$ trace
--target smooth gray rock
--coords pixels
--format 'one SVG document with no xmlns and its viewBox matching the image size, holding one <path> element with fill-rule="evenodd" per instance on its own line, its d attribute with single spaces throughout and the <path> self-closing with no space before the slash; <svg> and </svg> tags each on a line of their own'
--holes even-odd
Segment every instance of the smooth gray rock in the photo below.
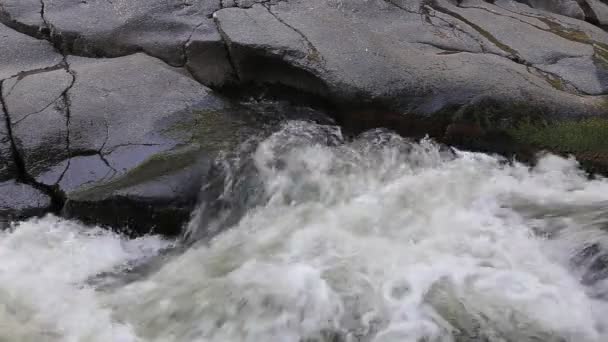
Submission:
<svg viewBox="0 0 608 342">
<path fill-rule="evenodd" d="M 586 2 L 589 6 L 589 8 L 593 13 L 598 24 L 604 27 L 608 27 L 608 4 L 606 1 L 598 0 L 586 0 Z"/>
<path fill-rule="evenodd" d="M 566 115 L 599 113 L 601 100 L 556 88 L 551 79 L 532 64 L 550 64 L 561 57 L 593 55 L 595 51 L 591 45 L 568 39 L 549 31 L 548 24 L 540 21 L 533 25 L 499 13 L 499 7 L 483 3 L 493 9 L 465 8 L 467 1 L 459 7 L 448 1 L 432 1 L 421 7 L 414 6 L 412 2 L 395 2 L 355 0 L 341 3 L 321 0 L 295 0 L 267 7 L 255 4 L 251 9 L 230 8 L 217 11 L 215 18 L 228 43 L 240 80 L 276 83 L 315 93 L 346 103 L 365 101 L 386 106 L 404 112 L 429 115 L 450 108 L 478 103 L 483 99 L 491 99 L 503 103 L 517 103 L 540 109 L 545 112 Z M 608 40 L 604 32 L 589 32 L 603 42 Z M 596 68 L 586 69 L 587 77 L 596 78 Z"/>
<path fill-rule="evenodd" d="M 46 41 L 37 39 L 18 32 L 0 23 L 0 62 L 0 80 L 6 79 L 14 76 L 20 73 L 52 67 L 58 64 L 62 61 L 62 56 L 55 52 L 54 48 Z"/>
<path fill-rule="evenodd" d="M 608 44 L 608 36 L 600 30 L 583 26 L 574 26 L 567 22 L 562 22 L 559 18 L 543 17 L 537 18 L 515 13 L 502 7 L 489 4 L 481 0 L 466 0 L 461 3 L 460 8 L 453 10 L 468 21 L 486 29 L 488 34 L 499 43 L 514 57 L 526 64 L 551 75 L 544 75 L 549 78 L 556 77 L 562 82 L 585 94 L 597 95 L 606 94 L 605 83 L 606 63 L 602 62 L 599 54 L 603 53 L 601 44 Z M 490 12 L 494 16 L 487 16 Z"/>
<path fill-rule="evenodd" d="M 21 0 L 1 0 L 0 5 L 0 19 L 4 18 L 6 23 L 18 29 L 26 26 L 30 33 L 37 24 L 40 31 L 48 27 L 50 37 L 62 50 L 74 54 L 92 57 L 98 56 L 115 57 L 142 51 L 162 59 L 173 65 L 181 65 L 185 63 L 183 50 L 197 26 L 208 20 L 208 16 L 220 7 L 220 0 L 191 1 L 134 0 L 94 1 L 68 0 L 36 0 L 38 6 L 28 0 L 21 6 Z M 40 7 L 43 2 L 44 10 Z"/>
<path fill-rule="evenodd" d="M 5 220 L 13 220 L 26 218 L 28 217 L 42 215 L 48 211 L 51 205 L 51 200 L 49 196 L 31 186 L 13 181 L 0 182 L 0 224 Z"/>
<path fill-rule="evenodd" d="M 608 3 L 602 0 L 513 0 L 530 6 L 533 8 L 587 21 L 595 25 L 598 25 L 605 28 L 608 23 Z"/>
<path fill-rule="evenodd" d="M 16 30 L 38 38 L 42 38 L 48 35 L 49 29 L 42 16 L 42 0 L 2 0 L 0 3 L 0 22 L 13 28 Z"/>
<path fill-rule="evenodd" d="M 579 3 L 579 1 L 575 0 L 517 0 L 517 1 L 525 3 L 532 7 L 544 10 L 579 19 L 585 19 L 585 14 Z"/>
<path fill-rule="evenodd" d="M 29 175 L 36 176 L 69 157 L 68 144 L 68 130 L 67 126 L 68 118 L 65 93 L 73 81 L 73 76 L 62 68 L 54 70 L 15 77 L 4 81 L 2 89 L 2 94 L 8 115 L 10 119 L 13 135 L 17 150 L 24 164 L 25 170 Z M 46 183 L 51 185 L 56 183 L 56 179 Z"/>
<path fill-rule="evenodd" d="M 591 56 L 586 56 L 582 57 L 577 57 L 565 58 L 558 60 L 555 64 L 539 65 L 538 68 L 551 73 L 559 75 L 565 80 L 581 91 L 588 94 L 603 94 L 608 93 L 608 70 L 603 66 L 598 64 L 600 63 Z M 589 77 L 588 71 L 596 68 L 596 77 Z"/>
</svg>

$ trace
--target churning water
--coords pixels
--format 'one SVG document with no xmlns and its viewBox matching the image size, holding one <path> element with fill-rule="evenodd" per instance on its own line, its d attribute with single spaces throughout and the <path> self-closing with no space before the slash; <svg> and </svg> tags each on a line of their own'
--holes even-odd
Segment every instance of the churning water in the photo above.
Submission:
<svg viewBox="0 0 608 342">
<path fill-rule="evenodd" d="M 224 210 L 209 211 L 214 203 L 201 203 L 188 228 L 189 243 L 165 241 L 157 236 L 132 240 L 98 229 L 90 229 L 53 217 L 18 223 L 10 231 L 0 232 L 0 341 L 198 341 L 213 342 L 482 341 L 608 341 L 608 179 L 588 179 L 573 160 L 547 155 L 533 168 L 482 154 L 453 151 L 424 140 L 415 144 L 384 131 L 369 132 L 346 142 L 338 129 L 293 120 L 255 146 L 248 157 L 233 158 L 229 165 L 247 165 L 248 175 L 228 174 L 215 201 L 225 201 Z M 238 206 L 229 204 L 239 200 L 241 211 L 231 222 L 225 220 Z M 211 238 L 204 230 L 222 230 Z"/>
</svg>

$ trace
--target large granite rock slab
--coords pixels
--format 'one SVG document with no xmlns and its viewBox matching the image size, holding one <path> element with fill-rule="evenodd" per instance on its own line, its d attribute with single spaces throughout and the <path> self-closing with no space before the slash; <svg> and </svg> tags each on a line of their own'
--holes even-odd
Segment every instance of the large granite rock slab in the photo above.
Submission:
<svg viewBox="0 0 608 342">
<path fill-rule="evenodd" d="M 226 67 L 217 65 L 226 59 L 218 58 L 226 53 L 222 41 L 217 38 L 217 32 L 210 17 L 213 12 L 221 8 L 220 0 L 191 1 L 137 0 L 91 1 L 69 0 L 2 0 L 0 4 L 0 21 L 16 29 L 36 37 L 50 39 L 63 53 L 91 57 L 118 57 L 141 51 L 161 59 L 174 66 L 192 64 L 198 75 L 210 70 L 210 83 L 215 82 L 214 75 L 216 66 L 221 69 Z M 201 55 L 201 45 L 209 47 L 204 56 L 213 56 L 215 62 L 213 66 L 206 63 L 189 62 L 189 57 Z M 212 30 L 202 28 L 211 26 Z"/>
<path fill-rule="evenodd" d="M 446 1 L 367 1 L 357 0 L 341 3 L 320 0 L 304 1 L 279 2 L 276 6 L 255 5 L 250 8 L 228 8 L 216 12 L 215 18 L 227 42 L 240 81 L 277 83 L 326 96 L 344 103 L 365 102 L 380 104 L 404 112 L 432 114 L 450 107 L 467 105 L 487 97 L 503 103 L 524 103 L 556 114 L 597 113 L 600 99 L 586 96 L 577 86 L 560 75 L 559 70 L 554 74 L 543 70 L 542 66 L 551 65 L 563 58 L 595 56 L 594 43 L 606 44 L 608 37 L 601 29 L 586 26 L 589 42 L 568 38 L 553 31 L 562 27 L 566 31 L 572 29 L 565 23 L 546 23 L 539 19 L 515 15 L 483 1 L 465 1 L 459 5 Z M 597 65 L 587 66 L 585 73 L 592 79 L 597 78 Z M 580 86 L 591 92 L 597 88 Z"/>
<path fill-rule="evenodd" d="M 116 227 L 128 227 L 136 233 L 159 231 L 169 234 L 176 234 L 195 201 L 204 171 L 200 159 L 206 156 L 201 147 L 200 127 L 204 127 L 203 117 L 223 110 L 226 104 L 208 89 L 184 74 L 183 70 L 170 67 L 158 59 L 142 54 L 110 59 L 94 59 L 69 56 L 62 68 L 12 78 L 5 81 L 2 94 L 11 125 L 17 151 L 24 163 L 25 172 L 39 184 L 50 189 L 58 189 L 68 203 L 63 213 L 93 223 L 110 224 Z"/>
</svg>

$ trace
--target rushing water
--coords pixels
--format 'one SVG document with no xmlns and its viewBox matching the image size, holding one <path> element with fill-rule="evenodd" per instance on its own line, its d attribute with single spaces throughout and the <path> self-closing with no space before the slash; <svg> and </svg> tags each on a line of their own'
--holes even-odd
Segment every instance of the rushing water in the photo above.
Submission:
<svg viewBox="0 0 608 342">
<path fill-rule="evenodd" d="M 252 148 L 249 156 L 226 162 L 229 173 L 214 201 L 226 201 L 221 210 L 210 211 L 214 204 L 204 200 L 187 229 L 188 244 L 149 237 L 134 240 L 53 217 L 19 223 L 0 235 L 0 341 L 207 341 L 212 342 L 413 341 L 608 341 L 608 180 L 586 178 L 574 160 L 546 155 L 532 168 L 488 155 L 448 150 L 428 141 L 413 143 L 383 131 L 369 132 L 352 141 L 345 141 L 338 129 L 293 120 Z M 241 210 L 226 221 L 232 210 Z"/>
</svg>

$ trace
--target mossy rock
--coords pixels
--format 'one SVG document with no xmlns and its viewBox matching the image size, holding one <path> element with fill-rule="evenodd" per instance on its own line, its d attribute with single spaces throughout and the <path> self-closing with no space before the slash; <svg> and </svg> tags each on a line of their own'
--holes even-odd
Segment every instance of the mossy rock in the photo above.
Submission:
<svg viewBox="0 0 608 342">
<path fill-rule="evenodd" d="M 608 119 L 595 117 L 597 118 L 588 118 L 580 120 L 564 121 L 552 123 L 543 123 L 523 122 L 508 131 L 517 141 L 540 148 L 561 153 L 573 153 L 608 152 Z"/>
<path fill-rule="evenodd" d="M 447 127 L 443 142 L 465 149 L 500 154 L 509 157 L 513 157 L 526 162 L 534 162 L 536 154 L 541 151 L 546 151 L 564 156 L 573 155 L 579 160 L 584 168 L 593 173 L 608 174 L 608 117 L 586 117 L 575 119 L 554 116 L 546 110 L 525 104 L 517 104 L 506 105 L 490 99 L 486 99 L 473 105 L 468 106 L 455 113 L 452 124 Z M 603 105 L 608 107 L 608 101 Z M 553 121 L 546 119 L 553 117 Z"/>
</svg>

